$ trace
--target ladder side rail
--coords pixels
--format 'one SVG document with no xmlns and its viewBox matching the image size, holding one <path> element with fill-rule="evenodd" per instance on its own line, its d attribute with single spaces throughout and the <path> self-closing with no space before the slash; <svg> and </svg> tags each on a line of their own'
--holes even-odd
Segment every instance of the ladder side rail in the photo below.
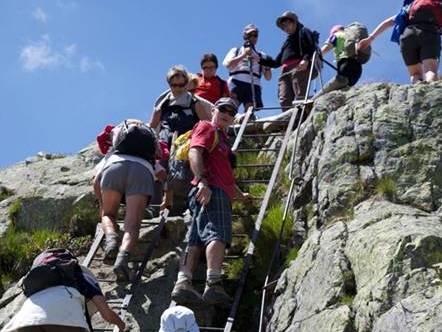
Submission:
<svg viewBox="0 0 442 332">
<path fill-rule="evenodd" d="M 240 278 L 238 287 L 235 294 L 234 301 L 232 305 L 231 310 L 224 329 L 224 332 L 230 332 L 232 329 L 237 310 L 238 310 L 239 304 L 245 284 L 252 257 L 254 252 L 256 242 L 258 238 L 262 222 L 264 218 L 273 188 L 276 182 L 283 159 L 288 143 L 297 112 L 292 112 L 290 120 L 285 133 L 284 139 L 279 152 L 270 180 L 269 184 L 267 187 L 261 207 L 255 223 L 255 227 L 252 236 L 247 252 L 244 258 L 244 266 Z"/>
</svg>

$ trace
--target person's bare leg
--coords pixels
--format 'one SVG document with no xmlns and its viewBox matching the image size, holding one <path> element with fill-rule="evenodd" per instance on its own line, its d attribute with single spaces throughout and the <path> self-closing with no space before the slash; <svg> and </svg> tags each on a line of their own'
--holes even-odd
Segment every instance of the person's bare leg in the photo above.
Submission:
<svg viewBox="0 0 442 332">
<path fill-rule="evenodd" d="M 121 200 L 122 194 L 117 191 L 111 190 L 105 190 L 101 193 L 102 201 L 102 224 L 103 230 L 105 234 L 112 232 L 116 232 L 115 225 L 119 206 Z"/>
<path fill-rule="evenodd" d="M 424 76 L 424 80 L 427 82 L 434 82 L 438 80 L 438 71 L 439 63 L 438 59 L 425 59 L 427 60 L 423 60 L 422 65 Z"/>
<path fill-rule="evenodd" d="M 124 226 L 124 234 L 118 254 L 114 264 L 113 270 L 117 277 L 117 280 L 122 281 L 128 281 L 133 280 L 134 274 L 129 268 L 128 265 L 129 257 L 130 253 L 134 248 L 138 239 L 139 233 L 140 223 L 143 217 L 145 208 L 148 203 L 148 199 L 147 195 L 137 194 L 126 196 L 126 210 Z"/>
<path fill-rule="evenodd" d="M 197 268 L 201 253 L 201 247 L 197 246 L 190 246 L 186 248 L 186 251 L 184 255 L 181 260 L 180 272 L 182 272 L 191 279 L 193 274 Z"/>
<path fill-rule="evenodd" d="M 202 301 L 201 295 L 193 288 L 192 283 L 193 272 L 194 272 L 198 264 L 201 251 L 201 247 L 197 246 L 190 246 L 186 248 L 186 253 L 183 255 L 180 266 L 180 270 L 179 270 L 176 283 L 171 295 L 172 299 L 179 304 L 194 303 L 198 303 Z"/>
<path fill-rule="evenodd" d="M 222 285 L 221 267 L 224 260 L 225 245 L 222 241 L 214 240 L 209 243 L 206 248 L 207 268 L 207 274 L 206 285 L 203 296 L 203 299 L 207 302 L 211 304 L 227 304 L 231 302 L 231 298 L 225 291 Z"/>
<path fill-rule="evenodd" d="M 105 261 L 109 260 L 114 259 L 117 254 L 118 250 L 118 236 L 116 228 L 116 220 L 119 206 L 121 200 L 122 194 L 117 191 L 111 190 L 105 190 L 101 193 L 102 203 L 102 214 L 101 223 L 103 231 L 105 235 L 104 256 Z"/>
<path fill-rule="evenodd" d="M 422 66 L 419 62 L 419 64 L 415 64 L 413 65 L 407 66 L 407 69 L 409 73 L 410 78 L 410 82 L 413 84 L 417 83 L 423 80 Z"/>
<path fill-rule="evenodd" d="M 139 194 L 135 194 L 126 197 L 126 211 L 124 225 L 124 234 L 121 245 L 120 250 L 124 250 L 129 252 L 132 251 L 138 239 L 139 233 L 140 224 L 144 214 L 145 209 L 148 203 L 148 197 L 145 195 Z"/>
<path fill-rule="evenodd" d="M 212 269 L 221 270 L 221 267 L 224 260 L 225 247 L 224 243 L 218 240 L 214 240 L 216 241 L 212 241 L 207 245 L 206 250 L 207 267 L 208 269 Z"/>
</svg>

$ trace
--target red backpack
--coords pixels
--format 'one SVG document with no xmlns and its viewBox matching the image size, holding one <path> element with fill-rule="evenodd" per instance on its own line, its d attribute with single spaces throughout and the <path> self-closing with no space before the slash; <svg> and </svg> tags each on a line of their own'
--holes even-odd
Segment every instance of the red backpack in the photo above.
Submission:
<svg viewBox="0 0 442 332">
<path fill-rule="evenodd" d="M 440 29 L 442 26 L 442 4 L 441 0 L 414 0 L 410 8 L 409 13 L 409 17 L 410 21 L 414 20 L 418 21 L 422 20 L 417 15 L 420 10 L 426 10 L 431 11 L 433 17 L 430 18 L 429 21 L 436 24 Z"/>
</svg>

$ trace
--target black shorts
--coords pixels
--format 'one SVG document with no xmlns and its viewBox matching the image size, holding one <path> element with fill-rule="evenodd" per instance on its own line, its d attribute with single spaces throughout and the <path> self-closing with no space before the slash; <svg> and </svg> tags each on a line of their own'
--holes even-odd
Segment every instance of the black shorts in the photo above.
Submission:
<svg viewBox="0 0 442 332">
<path fill-rule="evenodd" d="M 347 78 L 348 80 L 348 86 L 354 86 L 358 81 L 361 76 L 362 72 L 362 66 L 356 59 L 350 58 L 345 58 L 338 61 L 337 66 L 338 70 L 338 74 L 343 76 Z"/>
<path fill-rule="evenodd" d="M 234 79 L 232 79 L 229 85 L 229 88 L 232 94 L 239 102 L 244 104 L 248 103 L 253 104 L 253 98 L 252 93 L 251 84 Z M 261 87 L 254 84 L 255 95 L 256 105 L 257 108 L 263 107 L 261 92 Z"/>
<path fill-rule="evenodd" d="M 431 59 L 439 59 L 441 50 L 441 41 L 440 34 L 431 30 L 422 29 L 414 25 L 406 27 L 400 38 L 400 46 L 403 59 L 407 66 L 419 64 L 424 60 Z"/>
</svg>

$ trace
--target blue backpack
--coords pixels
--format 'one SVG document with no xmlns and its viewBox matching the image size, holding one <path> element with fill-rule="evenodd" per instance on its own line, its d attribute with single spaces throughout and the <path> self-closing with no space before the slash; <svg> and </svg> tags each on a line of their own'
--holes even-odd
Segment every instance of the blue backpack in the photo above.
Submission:
<svg viewBox="0 0 442 332">
<path fill-rule="evenodd" d="M 399 44 L 400 37 L 403 32 L 408 24 L 408 19 L 409 11 L 411 4 L 414 0 L 404 0 L 403 6 L 402 7 L 400 11 L 396 16 L 394 20 L 394 25 L 391 37 L 390 39 L 391 41 Z"/>
</svg>

